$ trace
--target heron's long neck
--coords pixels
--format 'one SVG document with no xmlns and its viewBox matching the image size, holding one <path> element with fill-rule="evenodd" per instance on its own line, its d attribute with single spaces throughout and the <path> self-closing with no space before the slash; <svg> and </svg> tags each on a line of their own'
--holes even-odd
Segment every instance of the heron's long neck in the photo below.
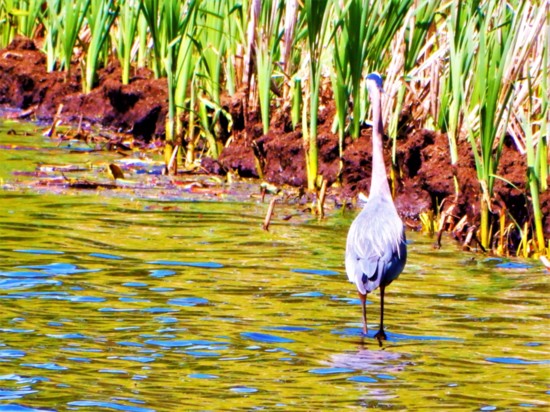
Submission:
<svg viewBox="0 0 550 412">
<path fill-rule="evenodd" d="M 383 125 L 381 111 L 381 98 L 380 93 L 377 89 L 371 97 L 373 113 L 372 145 L 372 172 L 370 192 L 370 196 L 375 195 L 387 196 L 391 198 L 391 193 L 387 177 L 383 154 L 382 136 L 383 134 Z"/>
</svg>

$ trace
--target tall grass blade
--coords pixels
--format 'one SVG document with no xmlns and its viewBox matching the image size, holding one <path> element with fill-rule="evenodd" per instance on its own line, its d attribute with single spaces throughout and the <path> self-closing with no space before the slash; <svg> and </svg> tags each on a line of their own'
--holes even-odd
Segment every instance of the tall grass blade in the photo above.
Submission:
<svg viewBox="0 0 550 412">
<path fill-rule="evenodd" d="M 87 18 L 91 36 L 91 38 L 86 55 L 85 63 L 84 92 L 89 94 L 95 83 L 99 64 L 100 54 L 103 50 L 105 42 L 109 36 L 110 29 L 118 14 L 119 6 L 114 0 L 91 0 L 89 13 Z"/>
<path fill-rule="evenodd" d="M 122 71 L 122 84 L 129 84 L 133 47 L 136 40 L 136 32 L 140 14 L 139 0 L 126 0 L 121 3 L 121 7 L 118 19 L 118 24 L 117 29 L 118 33 L 117 40 L 117 49 Z"/>
<path fill-rule="evenodd" d="M 450 61 L 446 88 L 444 89 L 449 97 L 444 102 L 449 105 L 442 109 L 441 113 L 446 116 L 444 120 L 448 137 L 452 169 L 455 187 L 455 195 L 459 196 L 460 190 L 456 173 L 458 162 L 458 146 L 457 142 L 460 137 L 460 133 L 463 116 L 463 107 L 468 104 L 469 96 L 467 91 L 469 82 L 473 80 L 470 71 L 475 54 L 477 25 L 479 19 L 478 12 L 479 0 L 465 0 L 450 4 L 451 16 L 448 21 L 449 51 L 449 57 Z"/>
<path fill-rule="evenodd" d="M 62 48 L 62 65 L 67 73 L 67 79 L 70 75 L 71 63 L 77 39 L 83 25 L 84 20 L 90 5 L 90 0 L 62 0 L 62 13 L 60 33 Z"/>
<path fill-rule="evenodd" d="M 307 132 L 304 136 L 306 137 L 306 158 L 308 189 L 312 190 L 316 189 L 318 173 L 318 156 L 317 133 L 319 97 L 321 78 L 321 61 L 324 50 L 328 41 L 329 25 L 328 14 L 330 10 L 331 0 L 306 0 L 304 3 L 304 10 L 307 26 L 307 42 L 309 54 L 309 91 L 310 95 L 309 110 L 309 123 Z"/>
<path fill-rule="evenodd" d="M 255 42 L 258 89 L 259 100 L 264 134 L 268 134 L 270 119 L 271 87 L 273 69 L 273 62 L 277 55 L 279 40 L 279 27 L 281 22 L 283 9 L 281 0 L 267 0 L 261 2 L 261 9 L 260 18 L 258 21 L 259 25 L 256 29 L 256 33 Z"/>
<path fill-rule="evenodd" d="M 507 127 L 510 111 L 514 79 L 505 77 L 511 61 L 510 57 L 517 39 L 518 28 L 517 24 L 521 21 L 522 5 L 515 10 L 497 0 L 489 0 L 484 11 L 485 18 L 481 23 L 479 34 L 479 44 L 474 63 L 474 81 L 470 82 L 471 91 L 470 116 L 474 116 L 479 124 L 476 128 L 469 127 L 469 139 L 474 156 L 482 193 L 481 212 L 480 240 L 483 247 L 487 248 L 490 243 L 490 220 L 489 215 L 495 178 L 504 140 L 503 136 Z"/>
</svg>

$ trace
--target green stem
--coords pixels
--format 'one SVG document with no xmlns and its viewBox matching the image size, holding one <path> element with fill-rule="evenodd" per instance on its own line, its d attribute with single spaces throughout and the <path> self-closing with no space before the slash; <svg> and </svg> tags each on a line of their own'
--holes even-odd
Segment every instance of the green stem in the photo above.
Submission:
<svg viewBox="0 0 550 412">
<path fill-rule="evenodd" d="M 540 206 L 539 191 L 539 187 L 538 180 L 536 176 L 535 172 L 532 167 L 528 167 L 528 176 L 529 184 L 532 200 L 532 204 L 534 216 L 535 230 L 536 234 L 537 246 L 537 251 L 543 251 L 545 247 L 545 243 L 543 227 L 543 217 L 542 212 Z"/>
<path fill-rule="evenodd" d="M 481 204 L 481 216 L 480 237 L 480 241 L 483 248 L 488 249 L 490 241 L 489 236 L 490 238 L 489 215 L 489 207 L 486 201 L 482 199 Z"/>
<path fill-rule="evenodd" d="M 308 190 L 314 190 L 316 186 L 318 173 L 318 155 L 317 134 L 318 112 L 319 99 L 317 93 L 312 93 L 310 101 L 311 110 L 310 115 L 310 125 L 309 134 L 308 161 L 309 165 L 308 170 Z"/>
</svg>

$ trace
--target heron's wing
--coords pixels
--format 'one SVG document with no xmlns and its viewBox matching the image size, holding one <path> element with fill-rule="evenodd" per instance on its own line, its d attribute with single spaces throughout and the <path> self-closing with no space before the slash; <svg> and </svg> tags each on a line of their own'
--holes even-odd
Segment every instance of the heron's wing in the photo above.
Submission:
<svg viewBox="0 0 550 412">
<path fill-rule="evenodd" d="M 358 216 L 352 224 L 348 233 L 346 252 L 346 270 L 349 280 L 357 285 L 358 291 L 364 294 L 378 288 L 381 283 L 387 285 L 397 277 L 404 267 L 406 256 L 406 248 L 402 223 L 396 213 L 393 217 L 388 210 L 376 210 L 372 211 L 364 210 Z M 372 214 L 376 218 L 369 218 Z"/>
<path fill-rule="evenodd" d="M 371 235 L 370 236 L 368 231 L 364 231 L 356 219 L 350 228 L 348 235 L 346 250 L 346 257 L 345 261 L 347 274 L 350 281 L 356 284 L 359 291 L 364 294 L 373 290 L 378 286 L 371 283 L 378 280 L 381 267 L 385 263 L 381 261 L 383 254 Z"/>
<path fill-rule="evenodd" d="M 346 258 L 346 267 L 348 278 L 350 281 L 356 284 L 359 291 L 364 294 L 372 291 L 379 287 L 381 281 L 387 269 L 388 264 L 391 260 L 392 254 L 390 250 L 382 250 L 381 254 L 378 248 L 371 246 L 364 242 L 362 248 L 357 248 L 352 245 L 347 249 Z"/>
</svg>

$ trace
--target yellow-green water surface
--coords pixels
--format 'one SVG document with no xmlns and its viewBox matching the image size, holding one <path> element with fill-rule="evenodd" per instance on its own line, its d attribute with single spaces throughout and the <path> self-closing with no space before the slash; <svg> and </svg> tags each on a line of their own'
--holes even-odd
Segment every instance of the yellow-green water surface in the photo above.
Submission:
<svg viewBox="0 0 550 412">
<path fill-rule="evenodd" d="M 28 137 L 6 135 L 7 129 L 28 126 L 0 125 L 0 271 L 0 411 L 186 411 L 257 410 L 308 411 L 362 410 L 367 407 L 389 410 L 548 410 L 550 398 L 548 274 L 534 261 L 510 261 L 463 253 L 448 239 L 441 250 L 434 250 L 426 236 L 409 232 L 409 261 L 401 277 L 387 289 L 385 322 L 389 339 L 381 348 L 373 337 L 361 337 L 360 308 L 353 284 L 348 284 L 342 263 L 347 230 L 355 214 L 336 212 L 320 222 L 303 213 L 287 221 L 276 218 L 297 210 L 291 206 L 280 207 L 268 233 L 260 229 L 267 205 L 254 201 L 201 201 L 201 197 L 171 196 L 170 201 L 128 192 L 116 195 L 99 191 L 49 191 L 28 186 L 33 177 L 18 173 L 33 171 L 38 162 L 69 161 L 75 164 L 96 161 L 101 154 L 73 153 L 35 133 Z M 369 325 L 374 333 L 379 317 L 379 293 L 369 294 Z"/>
</svg>

